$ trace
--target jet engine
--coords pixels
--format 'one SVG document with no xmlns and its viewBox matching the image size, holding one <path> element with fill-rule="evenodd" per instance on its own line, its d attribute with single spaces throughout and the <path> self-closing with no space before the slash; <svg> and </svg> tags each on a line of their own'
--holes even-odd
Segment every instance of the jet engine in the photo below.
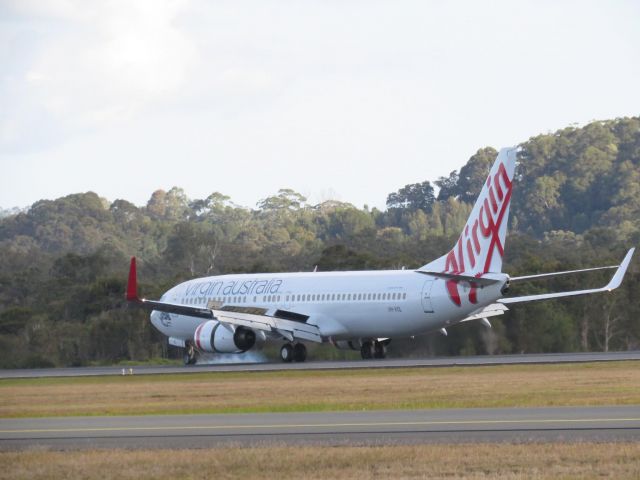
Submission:
<svg viewBox="0 0 640 480">
<path fill-rule="evenodd" d="M 223 324 L 215 320 L 210 320 L 200 324 L 196 329 L 194 335 L 194 342 L 197 348 L 202 351 L 212 353 L 242 353 L 252 348 L 258 343 L 263 343 L 265 339 L 263 332 L 257 332 L 249 328 Z"/>
</svg>

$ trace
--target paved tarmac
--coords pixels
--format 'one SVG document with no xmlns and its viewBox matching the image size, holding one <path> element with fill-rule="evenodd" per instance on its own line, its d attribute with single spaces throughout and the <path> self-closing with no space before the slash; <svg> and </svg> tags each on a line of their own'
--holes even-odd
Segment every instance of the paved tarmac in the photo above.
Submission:
<svg viewBox="0 0 640 480">
<path fill-rule="evenodd" d="M 267 362 L 263 363 L 231 363 L 203 364 L 191 366 L 143 366 L 125 367 L 124 374 L 134 373 L 139 375 L 152 374 L 170 374 L 216 372 L 259 371 L 308 370 L 358 369 L 369 368 L 403 368 L 469 366 L 528 364 L 546 364 L 640 360 L 640 351 L 628 351 L 624 352 L 549 354 L 493 355 L 458 357 L 447 357 L 416 359 L 355 360 L 351 361 L 313 361 L 302 363 Z M 0 369 L 0 378 L 74 377 L 85 376 L 122 375 L 124 367 L 90 367 L 31 369 Z"/>
<path fill-rule="evenodd" d="M 482 409 L 410 410 L 303 413 L 288 413 L 109 417 L 76 417 L 0 419 L 0 450 L 35 448 L 71 449 L 86 448 L 200 448 L 230 445 L 297 445 L 304 444 L 341 445 L 375 445 L 428 443 L 557 441 L 562 442 L 593 441 L 640 441 L 640 406 L 618 406 L 613 407 L 506 408 Z"/>
</svg>

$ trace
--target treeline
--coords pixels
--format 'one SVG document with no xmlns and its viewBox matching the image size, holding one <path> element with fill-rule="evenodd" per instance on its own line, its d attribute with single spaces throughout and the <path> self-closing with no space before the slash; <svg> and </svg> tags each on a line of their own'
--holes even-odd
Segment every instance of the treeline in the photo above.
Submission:
<svg viewBox="0 0 640 480">
<path fill-rule="evenodd" d="M 129 255 L 138 256 L 142 291 L 147 297 L 156 297 L 174 283 L 196 276 L 243 272 L 368 269 L 415 268 L 446 252 L 456 240 L 498 152 L 490 147 L 479 150 L 461 169 L 437 180 L 407 185 L 388 195 L 387 210 L 369 209 L 334 201 L 311 206 L 301 194 L 286 188 L 249 209 L 234 204 L 230 198 L 216 191 L 204 199 L 189 199 L 180 188 L 154 192 L 144 208 L 123 200 L 108 202 L 92 192 L 37 202 L 24 212 L 4 211 L 0 218 L 0 366 L 74 365 L 165 357 L 170 354 L 165 339 L 152 328 L 145 313 L 125 308 L 123 297 Z M 626 250 L 640 241 L 640 118 L 628 118 L 589 124 L 531 138 L 521 145 L 506 253 L 506 271 L 513 275 L 618 263 Z M 472 323 L 453 328 L 445 339 L 436 334 L 414 339 L 393 341 L 389 355 L 578 351 L 640 348 L 640 276 L 635 258 L 621 289 L 614 294 L 529 304 L 513 308 L 490 329 Z M 583 288 L 606 281 L 606 274 L 594 274 L 523 285 L 516 294 L 556 288 Z M 318 355 L 331 355 L 335 352 L 322 349 Z"/>
</svg>

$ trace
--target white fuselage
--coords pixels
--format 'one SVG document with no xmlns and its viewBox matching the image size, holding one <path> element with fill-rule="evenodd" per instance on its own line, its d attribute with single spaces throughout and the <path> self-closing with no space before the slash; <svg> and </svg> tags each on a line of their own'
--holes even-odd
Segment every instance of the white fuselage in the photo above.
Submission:
<svg viewBox="0 0 640 480">
<path fill-rule="evenodd" d="M 330 272 L 224 275 L 191 280 L 175 286 L 163 295 L 162 302 L 206 308 L 213 302 L 219 302 L 222 306 L 259 307 L 267 310 L 266 315 L 273 315 L 278 310 L 309 316 L 306 323 L 317 326 L 324 340 L 393 338 L 417 335 L 458 323 L 473 312 L 492 303 L 501 296 L 501 288 L 509 277 L 499 273 L 501 282 L 478 288 L 475 295 L 470 296 L 471 288 L 467 282 L 459 282 L 456 288 L 461 300 L 460 306 L 453 302 L 445 280 L 411 270 L 390 271 Z M 191 339 L 202 319 L 175 314 L 169 314 L 153 311 L 151 317 L 152 324 L 165 335 L 182 340 Z"/>
</svg>

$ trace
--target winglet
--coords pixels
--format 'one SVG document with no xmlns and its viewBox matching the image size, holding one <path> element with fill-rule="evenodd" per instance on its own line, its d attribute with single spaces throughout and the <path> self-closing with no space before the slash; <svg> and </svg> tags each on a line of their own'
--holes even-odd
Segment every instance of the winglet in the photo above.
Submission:
<svg viewBox="0 0 640 480">
<path fill-rule="evenodd" d="M 127 288 L 126 293 L 126 300 L 129 301 L 138 302 L 139 298 L 137 292 L 137 279 L 136 258 L 131 256 L 130 268 L 129 272 Z"/>
<path fill-rule="evenodd" d="M 632 257 L 635 250 L 635 248 L 631 248 L 627 253 L 614 275 L 610 281 L 605 288 L 605 289 L 610 291 L 619 287 L 622 281 Z"/>
</svg>

